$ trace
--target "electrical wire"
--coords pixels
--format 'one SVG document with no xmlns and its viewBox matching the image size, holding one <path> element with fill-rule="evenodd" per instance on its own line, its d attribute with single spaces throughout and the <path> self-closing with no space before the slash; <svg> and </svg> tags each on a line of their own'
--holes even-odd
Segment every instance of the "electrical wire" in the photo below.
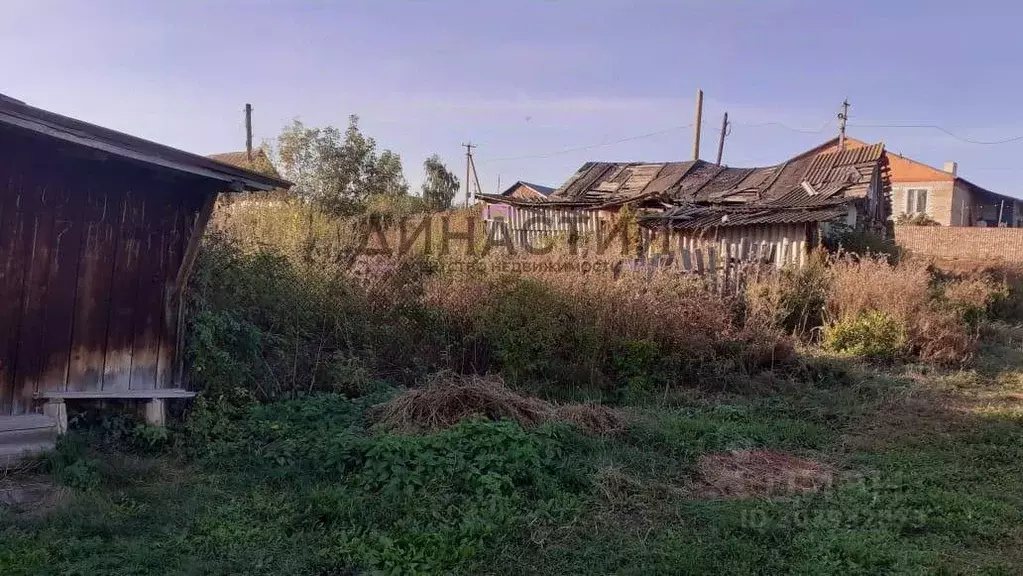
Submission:
<svg viewBox="0 0 1023 576">
<path fill-rule="evenodd" d="M 980 141 L 961 137 L 950 131 L 940 126 L 931 124 L 849 124 L 849 127 L 868 128 L 899 128 L 922 129 L 930 129 L 937 130 L 961 142 L 978 145 L 995 145 L 1009 143 L 1023 140 L 1023 135 L 992 141 Z"/>
<path fill-rule="evenodd" d="M 622 138 L 617 140 L 604 142 L 596 144 L 575 147 L 563 149 L 546 153 L 491 159 L 484 161 L 488 163 L 510 161 L 514 160 L 535 159 L 546 158 L 569 153 L 599 148 L 636 140 L 652 137 L 683 129 L 691 128 L 695 124 L 691 123 L 689 125 L 677 126 L 654 132 Z M 485 162 L 481 160 L 481 165 Z"/>
<path fill-rule="evenodd" d="M 606 147 L 627 142 L 653 137 L 684 129 L 692 128 L 695 124 L 691 124 L 676 126 L 653 132 L 621 138 L 616 140 L 587 145 L 573 147 L 542 153 L 498 158 L 483 160 L 480 164 L 532 159 L 543 159 L 560 155 Z M 961 142 L 977 145 L 996 145 L 1023 141 L 1023 135 L 992 141 L 975 140 L 962 137 L 940 126 L 931 124 L 907 124 L 899 123 L 877 124 L 868 124 L 850 123 L 847 127 L 864 128 L 882 128 L 931 129 L 939 131 Z M 782 122 L 774 121 L 755 123 L 735 123 L 729 120 L 728 127 L 730 133 L 732 125 L 749 128 L 776 126 L 794 132 L 804 134 L 822 134 L 832 123 L 834 119 L 829 119 L 817 129 L 803 129 L 790 126 Z"/>
<path fill-rule="evenodd" d="M 815 130 L 802 129 L 789 126 L 781 122 L 774 121 L 758 123 L 738 123 L 735 125 L 739 126 L 755 128 L 759 127 L 776 126 L 798 133 L 809 134 L 819 134 L 823 132 L 831 125 L 832 121 L 830 118 L 819 128 Z"/>
</svg>

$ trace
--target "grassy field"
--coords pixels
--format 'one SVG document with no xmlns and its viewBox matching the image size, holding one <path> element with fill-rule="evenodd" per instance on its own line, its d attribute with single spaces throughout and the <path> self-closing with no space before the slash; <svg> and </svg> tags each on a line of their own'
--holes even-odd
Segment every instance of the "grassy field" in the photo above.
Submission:
<svg viewBox="0 0 1023 576">
<path fill-rule="evenodd" d="M 835 357 L 811 356 L 800 373 L 780 379 L 758 378 L 743 393 L 680 392 L 639 400 L 624 408 L 632 422 L 624 432 L 610 436 L 586 436 L 564 424 L 546 424 L 526 431 L 513 422 L 472 421 L 425 436 L 400 436 L 369 430 L 368 407 L 394 393 L 384 390 L 356 401 L 328 394 L 225 412 L 201 402 L 185 428 L 166 437 L 125 424 L 73 434 L 42 467 L 5 478 L 7 483 L 54 479 L 63 485 L 44 507 L 0 509 L 0 574 L 341 574 L 382 573 L 601 574 L 702 573 L 823 574 L 1020 573 L 1023 551 L 1023 330 L 1004 326 L 987 329 L 975 369 L 945 372 L 922 365 L 876 367 Z M 791 456 L 816 465 L 823 481 L 808 487 L 757 460 L 736 460 L 739 473 L 724 485 L 713 482 L 708 455 L 768 454 L 783 463 Z"/>
</svg>

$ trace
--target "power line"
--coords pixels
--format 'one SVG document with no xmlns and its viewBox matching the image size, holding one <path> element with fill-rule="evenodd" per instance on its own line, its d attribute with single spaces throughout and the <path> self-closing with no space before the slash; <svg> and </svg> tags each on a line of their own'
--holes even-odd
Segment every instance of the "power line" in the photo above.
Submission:
<svg viewBox="0 0 1023 576">
<path fill-rule="evenodd" d="M 543 159 L 560 155 L 606 147 L 628 142 L 657 136 L 693 127 L 696 123 L 690 123 L 648 133 L 630 136 L 611 141 L 573 147 L 541 153 L 489 159 L 480 163 L 489 163 L 533 159 Z M 931 124 L 906 124 L 902 123 L 870 124 L 850 123 L 846 126 L 853 128 L 883 128 L 930 129 L 937 130 L 961 142 L 977 145 L 996 145 L 1023 141 L 1023 135 L 992 141 L 975 140 L 962 137 L 940 126 Z M 745 123 L 729 121 L 729 128 L 736 126 L 748 128 L 755 128 L 775 126 L 794 132 L 804 134 L 820 134 L 826 131 L 832 123 L 834 119 L 829 119 L 816 129 L 806 129 L 794 127 L 779 121 L 771 121 L 755 123 Z"/>
<path fill-rule="evenodd" d="M 596 144 L 575 147 L 539 154 L 490 159 L 485 162 L 499 162 L 515 160 L 546 158 L 569 153 L 599 148 L 651 137 L 693 127 L 695 123 L 691 123 L 686 125 L 676 126 L 655 132 L 627 137 L 612 141 L 608 141 Z"/>
<path fill-rule="evenodd" d="M 653 132 L 626 137 L 612 141 L 607 141 L 599 143 L 574 147 L 543 153 L 488 159 L 480 163 L 488 163 L 530 159 L 541 159 L 569 153 L 589 150 L 652 137 L 693 127 L 695 123 L 676 126 Z M 781 122 L 776 121 L 757 123 L 741 123 L 729 122 L 729 127 L 736 126 L 753 128 L 775 126 L 799 133 L 808 134 L 821 134 L 833 121 L 829 119 L 820 128 L 812 130 L 796 128 Z"/>
<path fill-rule="evenodd" d="M 781 122 L 775 121 L 756 123 L 732 123 L 737 126 L 757 128 L 758 127 L 777 126 L 794 132 L 806 134 L 819 134 L 825 131 L 830 125 L 833 120 L 829 119 L 820 128 L 813 130 L 796 128 Z"/>
<path fill-rule="evenodd" d="M 899 128 L 922 129 L 930 129 L 937 130 L 955 139 L 966 143 L 978 145 L 995 145 L 1009 143 L 1023 140 L 1023 135 L 992 141 L 984 141 L 974 140 L 958 136 L 954 133 L 940 126 L 931 124 L 911 124 L 893 123 L 891 124 L 849 124 L 850 127 L 865 128 Z"/>
</svg>

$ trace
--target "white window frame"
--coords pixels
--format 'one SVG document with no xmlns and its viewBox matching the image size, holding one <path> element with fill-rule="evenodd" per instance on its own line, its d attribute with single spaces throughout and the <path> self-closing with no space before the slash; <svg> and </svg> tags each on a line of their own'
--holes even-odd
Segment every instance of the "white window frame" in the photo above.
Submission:
<svg viewBox="0 0 1023 576">
<path fill-rule="evenodd" d="M 931 189 L 927 187 L 916 187 L 905 189 L 905 212 L 909 217 L 917 214 L 929 215 Z M 920 211 L 917 206 L 918 192 L 924 192 L 924 210 Z"/>
</svg>

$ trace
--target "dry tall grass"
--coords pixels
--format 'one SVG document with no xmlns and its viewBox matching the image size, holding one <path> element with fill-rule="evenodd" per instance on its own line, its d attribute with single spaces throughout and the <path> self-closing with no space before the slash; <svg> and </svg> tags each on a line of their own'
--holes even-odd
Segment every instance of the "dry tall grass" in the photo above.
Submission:
<svg viewBox="0 0 1023 576">
<path fill-rule="evenodd" d="M 421 219 L 381 228 L 383 234 L 366 236 L 369 219 L 335 221 L 300 202 L 246 200 L 219 205 L 212 225 L 253 251 L 269 247 L 287 256 L 303 274 L 320 275 L 327 273 L 358 289 L 374 316 L 391 319 L 381 334 L 407 334 L 432 352 L 422 354 L 424 371 L 445 367 L 482 372 L 500 369 L 511 382 L 572 387 L 580 384 L 606 390 L 636 381 L 637 373 L 661 387 L 714 381 L 785 364 L 795 355 L 789 334 L 805 338 L 837 324 L 855 322 L 874 311 L 894 320 L 907 337 L 899 338 L 894 357 L 911 355 L 946 364 L 960 363 L 972 356 L 977 332 L 967 316 L 991 302 L 991 284 L 958 279 L 937 283 L 926 265 L 908 260 L 892 266 L 883 258 L 817 255 L 808 267 L 752 275 L 747 289 L 723 292 L 715 281 L 670 269 L 629 271 L 619 248 L 599 252 L 593 238 L 584 238 L 572 248 L 562 237 L 547 254 L 507 253 L 502 246 L 486 252 L 483 226 L 476 211 L 463 210 L 431 216 L 429 227 L 420 229 Z M 367 255 L 359 251 L 365 240 L 370 248 L 390 248 L 391 254 Z M 381 348 L 381 343 L 367 343 L 365 349 Z M 442 251 L 446 235 L 450 251 Z"/>
<path fill-rule="evenodd" d="M 841 321 L 856 318 L 868 311 L 879 310 L 908 323 L 926 308 L 929 300 L 929 286 L 931 277 L 926 267 L 914 262 L 905 262 L 892 266 L 884 257 L 866 258 L 839 257 L 831 260 L 831 279 L 827 302 L 828 320 Z"/>
<path fill-rule="evenodd" d="M 983 316 L 994 301 L 1000 289 L 998 284 L 982 278 L 970 277 L 941 281 L 923 261 L 904 260 L 893 266 L 881 258 L 840 258 L 834 259 L 831 265 L 831 278 L 827 301 L 828 319 L 830 323 L 850 322 L 870 311 L 879 311 L 898 321 L 906 330 L 908 353 L 926 361 L 942 364 L 961 364 L 970 360 L 975 353 L 978 336 L 976 321 Z"/>
</svg>

